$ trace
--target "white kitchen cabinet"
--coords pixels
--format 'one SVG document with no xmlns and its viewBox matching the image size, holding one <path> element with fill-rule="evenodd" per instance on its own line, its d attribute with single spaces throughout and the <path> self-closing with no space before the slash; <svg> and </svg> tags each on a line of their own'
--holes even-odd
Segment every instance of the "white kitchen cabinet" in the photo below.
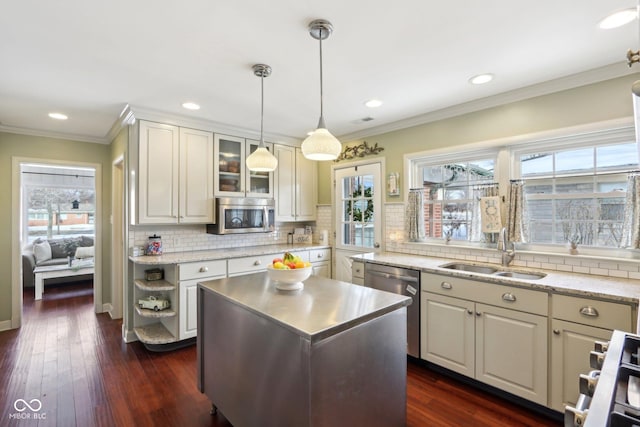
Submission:
<svg viewBox="0 0 640 427">
<path fill-rule="evenodd" d="M 139 129 L 137 191 L 132 200 L 137 200 L 137 224 L 213 223 L 213 135 L 208 132 L 140 120 Z"/>
<path fill-rule="evenodd" d="M 353 260 L 351 264 L 351 282 L 355 284 L 363 286 L 364 284 L 364 263 L 360 261 Z"/>
<path fill-rule="evenodd" d="M 274 190 L 276 205 L 276 221 L 290 222 L 297 221 L 311 221 L 316 220 L 317 190 L 317 163 L 309 160 L 304 157 L 300 148 L 276 144 L 273 149 L 278 161 L 278 167 L 274 174 Z"/>
<path fill-rule="evenodd" d="M 552 295 L 551 346 L 551 371 L 550 408 L 563 412 L 565 405 L 575 406 L 579 393 L 579 374 L 587 374 L 591 369 L 589 359 L 590 352 L 594 350 L 595 341 L 608 341 L 614 329 L 633 332 L 635 323 L 636 309 L 630 305 L 616 302 L 554 294 Z"/>
<path fill-rule="evenodd" d="M 223 278 L 227 276 L 227 264 L 226 260 L 213 260 L 211 261 L 205 261 L 179 264 L 179 281 L 178 285 L 179 291 L 178 297 L 179 303 L 178 314 L 179 312 L 178 327 L 178 339 L 181 340 L 195 337 L 197 334 L 197 284 L 202 281 Z"/>
<path fill-rule="evenodd" d="M 548 294 L 541 292 L 446 276 L 423 273 L 421 284 L 423 290 L 421 298 L 421 354 L 424 359 L 503 390 L 543 405 L 547 405 L 547 322 Z"/>
<path fill-rule="evenodd" d="M 230 277 L 253 273 L 262 271 L 266 271 L 268 265 L 272 263 L 273 259 L 277 257 L 282 258 L 284 254 L 282 253 L 270 253 L 270 254 L 231 258 L 228 262 L 228 276 Z M 309 251 L 305 250 L 290 250 L 291 253 L 300 257 L 304 261 L 309 261 Z"/>
<path fill-rule="evenodd" d="M 331 249 L 327 248 L 328 249 L 315 249 L 309 251 L 309 260 L 311 263 L 313 272 L 312 274 L 328 278 L 331 278 Z"/>
<path fill-rule="evenodd" d="M 215 150 L 217 157 L 214 163 L 214 181 L 215 193 L 217 197 L 252 197 L 273 198 L 273 172 L 252 172 L 246 168 L 245 158 L 259 147 L 259 141 L 239 137 L 216 134 L 214 138 Z M 265 143 L 267 149 L 273 153 L 273 144 Z"/>
</svg>

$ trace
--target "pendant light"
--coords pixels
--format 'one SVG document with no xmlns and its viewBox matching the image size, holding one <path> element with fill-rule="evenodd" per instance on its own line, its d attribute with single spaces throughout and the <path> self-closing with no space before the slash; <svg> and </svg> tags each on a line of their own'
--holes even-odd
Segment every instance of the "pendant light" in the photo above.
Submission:
<svg viewBox="0 0 640 427">
<path fill-rule="evenodd" d="M 326 127 L 323 115 L 323 86 L 322 41 L 330 36 L 333 30 L 333 25 L 328 21 L 319 19 L 312 21 L 309 25 L 309 31 L 311 36 L 315 39 L 319 40 L 320 50 L 320 116 L 317 129 L 303 141 L 301 148 L 304 156 L 308 159 L 321 161 L 334 160 L 338 157 L 342 149 L 341 142 L 329 132 Z"/>
<path fill-rule="evenodd" d="M 261 77 L 261 116 L 260 139 L 258 148 L 246 158 L 246 166 L 250 171 L 259 172 L 273 172 L 277 167 L 278 161 L 276 157 L 265 147 L 263 133 L 264 100 L 264 78 L 270 76 L 272 70 L 270 66 L 263 64 L 256 64 L 252 66 L 255 76 Z"/>
</svg>

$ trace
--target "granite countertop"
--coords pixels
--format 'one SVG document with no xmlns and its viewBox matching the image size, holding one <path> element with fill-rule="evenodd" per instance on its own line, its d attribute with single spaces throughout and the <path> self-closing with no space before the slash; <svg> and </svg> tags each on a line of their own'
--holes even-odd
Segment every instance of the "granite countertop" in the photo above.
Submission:
<svg viewBox="0 0 640 427">
<path fill-rule="evenodd" d="M 517 267 L 504 267 L 497 264 L 481 263 L 469 261 L 386 252 L 388 253 L 371 253 L 352 256 L 352 260 L 358 260 L 397 267 L 417 269 L 427 273 L 447 274 L 449 276 L 480 280 L 501 285 L 508 285 L 583 297 L 593 297 L 638 305 L 640 297 L 640 283 L 636 280 L 556 271 L 552 270 L 532 269 Z M 490 265 L 502 271 L 537 272 L 546 273 L 544 278 L 533 280 L 529 280 L 456 270 L 447 269 L 439 266 L 452 263 L 460 263 L 478 265 Z"/>
<path fill-rule="evenodd" d="M 331 247 L 327 245 L 316 245 L 312 244 L 308 245 L 298 244 L 276 244 L 272 245 L 265 245 L 245 247 L 241 247 L 225 248 L 213 250 L 191 251 L 164 253 L 160 255 L 129 256 L 129 260 L 137 264 L 149 265 L 172 264 L 177 264 L 187 262 L 192 262 L 228 259 L 249 256 L 255 256 L 280 253 L 303 251 L 317 249 L 330 249 Z"/>
<path fill-rule="evenodd" d="M 199 287 L 215 293 L 232 302 L 281 325 L 302 337 L 314 341 L 321 340 L 398 309 L 407 306 L 411 303 L 412 298 L 314 275 L 305 280 L 303 289 L 293 291 L 279 291 L 266 272 L 200 282 Z"/>
</svg>

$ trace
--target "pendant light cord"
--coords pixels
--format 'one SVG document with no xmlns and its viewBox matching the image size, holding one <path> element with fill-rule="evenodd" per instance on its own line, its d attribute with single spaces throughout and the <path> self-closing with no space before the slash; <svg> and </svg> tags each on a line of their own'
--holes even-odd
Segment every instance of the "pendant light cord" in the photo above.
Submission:
<svg viewBox="0 0 640 427">
<path fill-rule="evenodd" d="M 324 127 L 323 106 L 323 64 L 322 41 L 322 27 L 319 30 L 319 40 L 320 46 L 319 50 L 320 62 L 320 115 L 320 122 L 322 123 L 322 127 Z"/>
<path fill-rule="evenodd" d="M 265 72 L 261 73 L 261 119 L 260 138 L 259 147 L 264 147 L 263 129 L 264 113 L 264 73 Z"/>
</svg>

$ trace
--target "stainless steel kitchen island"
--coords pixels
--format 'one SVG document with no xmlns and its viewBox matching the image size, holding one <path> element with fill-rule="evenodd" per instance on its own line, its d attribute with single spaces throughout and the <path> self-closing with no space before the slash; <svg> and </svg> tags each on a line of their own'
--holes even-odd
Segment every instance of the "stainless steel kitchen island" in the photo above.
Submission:
<svg viewBox="0 0 640 427">
<path fill-rule="evenodd" d="M 297 291 L 279 291 L 264 272 L 248 275 L 203 282 L 198 285 L 198 324 L 197 343 L 199 388 L 235 427 L 261 426 L 404 426 L 406 415 L 406 307 L 412 301 L 407 297 L 321 277 L 312 276 L 304 282 L 304 288 Z"/>
</svg>

